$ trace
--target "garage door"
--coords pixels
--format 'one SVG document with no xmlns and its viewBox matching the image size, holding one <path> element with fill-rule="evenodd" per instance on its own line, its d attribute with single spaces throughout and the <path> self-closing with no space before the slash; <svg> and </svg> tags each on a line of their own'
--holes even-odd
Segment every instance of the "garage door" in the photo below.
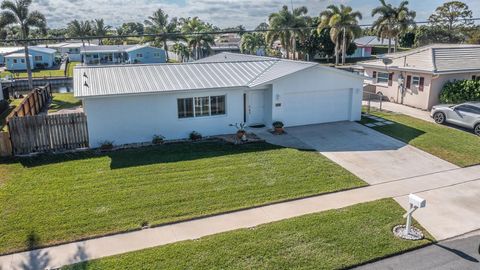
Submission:
<svg viewBox="0 0 480 270">
<path fill-rule="evenodd" d="M 310 92 L 297 92 L 285 94 L 284 105 L 284 111 L 283 115 L 284 121 L 287 126 L 292 126 L 314 124 L 350 120 L 351 110 L 352 89 L 345 89 L 343 90 L 333 90 Z"/>
</svg>

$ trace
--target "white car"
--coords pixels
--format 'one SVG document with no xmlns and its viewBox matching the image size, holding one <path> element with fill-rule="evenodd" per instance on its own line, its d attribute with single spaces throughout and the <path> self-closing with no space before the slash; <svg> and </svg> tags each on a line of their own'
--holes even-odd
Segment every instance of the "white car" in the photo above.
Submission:
<svg viewBox="0 0 480 270">
<path fill-rule="evenodd" d="M 476 135 L 480 136 L 480 102 L 468 102 L 463 104 L 455 105 L 439 105 L 433 106 L 431 111 L 431 115 L 436 123 L 441 124 L 448 123 L 460 126 L 465 128 L 472 129 Z"/>
</svg>

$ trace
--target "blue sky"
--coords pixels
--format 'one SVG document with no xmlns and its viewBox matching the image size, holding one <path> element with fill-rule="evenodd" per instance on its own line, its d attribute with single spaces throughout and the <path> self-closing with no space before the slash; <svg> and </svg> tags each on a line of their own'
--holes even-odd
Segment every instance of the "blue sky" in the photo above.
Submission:
<svg viewBox="0 0 480 270">
<path fill-rule="evenodd" d="M 104 18 L 109 25 L 117 26 L 123 22 L 132 21 L 141 22 L 159 8 L 166 10 L 172 17 L 192 17 L 197 16 L 220 27 L 234 26 L 242 24 L 249 28 L 253 28 L 260 23 L 265 21 L 269 14 L 278 10 L 285 4 L 290 7 L 290 0 L 168 0 L 49 0 L 34 0 L 34 7 L 45 14 L 50 27 L 61 27 L 73 19 L 86 20 L 98 18 Z M 364 17 L 362 23 L 367 24 L 373 21 L 370 15 L 372 8 L 378 5 L 378 0 L 293 0 L 294 6 L 308 6 L 310 16 L 318 15 L 329 4 L 346 4 L 363 13 Z M 417 11 L 417 20 L 425 20 L 434 10 L 438 6 L 442 4 L 448 0 L 410 0 L 410 8 Z M 464 0 L 473 11 L 475 17 L 480 17 L 480 0 Z M 386 0 L 396 5 L 402 0 Z"/>
</svg>

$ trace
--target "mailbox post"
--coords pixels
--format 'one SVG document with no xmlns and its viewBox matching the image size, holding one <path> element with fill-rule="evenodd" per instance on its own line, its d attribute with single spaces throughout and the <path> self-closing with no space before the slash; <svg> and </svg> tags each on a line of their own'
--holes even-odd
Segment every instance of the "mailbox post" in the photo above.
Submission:
<svg viewBox="0 0 480 270">
<path fill-rule="evenodd" d="M 420 230 L 412 227 L 412 215 L 417 209 L 426 207 L 426 200 L 414 194 L 410 194 L 408 197 L 409 201 L 409 211 L 402 217 L 407 218 L 406 225 L 402 225 L 396 226 L 393 230 L 394 234 L 402 238 L 410 240 L 415 240 L 422 239 L 423 235 Z"/>
</svg>

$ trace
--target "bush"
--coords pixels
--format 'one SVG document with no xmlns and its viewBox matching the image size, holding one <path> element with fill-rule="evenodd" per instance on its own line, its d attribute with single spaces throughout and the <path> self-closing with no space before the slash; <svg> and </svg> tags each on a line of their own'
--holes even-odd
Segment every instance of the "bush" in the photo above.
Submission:
<svg viewBox="0 0 480 270">
<path fill-rule="evenodd" d="M 284 123 L 280 121 L 276 121 L 272 123 L 272 126 L 275 128 L 282 128 L 284 127 Z"/>
<path fill-rule="evenodd" d="M 100 149 L 103 150 L 109 150 L 113 149 L 113 141 L 109 141 L 108 140 L 101 142 Z"/>
<path fill-rule="evenodd" d="M 480 81 L 476 80 L 461 80 L 459 81 L 454 81 L 448 82 L 444 85 L 440 95 L 440 102 L 445 103 L 451 103 L 455 104 L 470 101 L 480 101 Z"/>
<path fill-rule="evenodd" d="M 161 135 L 154 135 L 152 141 L 153 144 L 162 144 L 164 141 L 165 137 Z"/>
<path fill-rule="evenodd" d="M 202 135 L 199 132 L 193 131 L 189 134 L 189 138 L 194 141 L 202 139 Z"/>
</svg>

